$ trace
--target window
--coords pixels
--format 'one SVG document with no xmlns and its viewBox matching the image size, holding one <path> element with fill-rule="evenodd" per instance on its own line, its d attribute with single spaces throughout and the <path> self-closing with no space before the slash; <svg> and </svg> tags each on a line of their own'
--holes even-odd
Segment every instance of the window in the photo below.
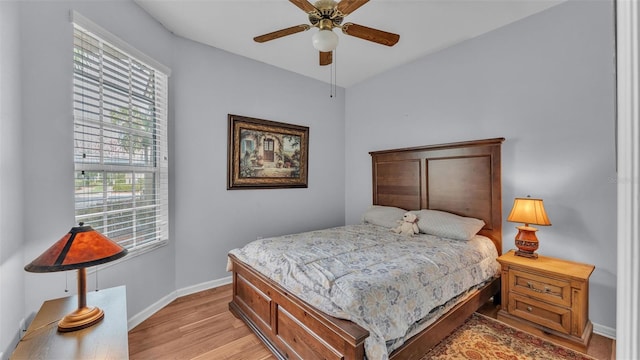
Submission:
<svg viewBox="0 0 640 360">
<path fill-rule="evenodd" d="M 168 239 L 168 170 L 167 147 L 167 98 L 168 72 L 163 72 L 141 56 L 133 56 L 137 51 L 74 12 L 74 41 L 73 64 L 74 68 L 73 89 L 75 187 L 75 210 L 76 222 L 84 222 L 131 251 L 145 249 L 165 243 Z M 105 32 L 110 39 L 104 39 Z"/>
</svg>

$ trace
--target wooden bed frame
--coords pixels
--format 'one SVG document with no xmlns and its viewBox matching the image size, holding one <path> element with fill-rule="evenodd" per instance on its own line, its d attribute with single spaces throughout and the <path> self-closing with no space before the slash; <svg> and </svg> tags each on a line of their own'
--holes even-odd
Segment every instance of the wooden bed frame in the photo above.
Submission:
<svg viewBox="0 0 640 360">
<path fill-rule="evenodd" d="M 373 204 L 398 207 L 409 210 L 435 209 L 484 220 L 486 225 L 480 233 L 492 239 L 500 255 L 502 248 L 501 157 L 501 145 L 505 138 L 482 140 L 371 152 L 373 176 Z M 233 297 L 229 305 L 230 310 L 247 324 L 275 355 L 278 359 L 340 359 L 359 360 L 364 358 L 364 341 L 369 335 L 367 331 L 353 322 L 331 317 L 316 309 L 231 255 L 233 286 Z M 407 341 L 390 355 L 391 359 L 418 359 L 461 324 L 475 311 L 500 291 L 500 278 L 495 278 L 449 311 L 426 329 Z"/>
</svg>

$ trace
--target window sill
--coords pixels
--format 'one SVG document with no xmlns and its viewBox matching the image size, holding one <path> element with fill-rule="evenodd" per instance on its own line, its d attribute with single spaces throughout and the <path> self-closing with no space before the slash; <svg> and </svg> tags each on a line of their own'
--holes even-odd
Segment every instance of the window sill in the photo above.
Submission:
<svg viewBox="0 0 640 360">
<path fill-rule="evenodd" d="M 110 267 L 127 261 L 136 257 L 147 253 L 163 247 L 169 244 L 169 240 L 167 239 L 161 241 L 138 248 L 133 250 L 129 250 L 127 254 L 123 257 L 114 261 L 96 266 L 92 267 L 91 270 L 87 270 L 87 274 L 91 274 L 96 272 L 98 268 L 102 269 Z"/>
</svg>

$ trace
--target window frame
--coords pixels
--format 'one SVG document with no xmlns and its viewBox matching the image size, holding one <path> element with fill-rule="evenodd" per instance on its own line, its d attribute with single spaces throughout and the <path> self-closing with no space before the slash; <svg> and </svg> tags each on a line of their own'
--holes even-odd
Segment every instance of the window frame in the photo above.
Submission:
<svg viewBox="0 0 640 360">
<path fill-rule="evenodd" d="M 133 237 L 129 240 L 119 241 L 113 238 L 129 250 L 129 254 L 137 255 L 168 244 L 169 239 L 168 128 L 168 98 L 170 69 L 141 52 L 72 9 L 70 16 L 73 27 L 73 38 L 76 39 L 77 31 L 87 34 L 98 41 L 100 73 L 93 78 L 77 71 L 73 70 L 74 138 L 74 182 L 78 173 L 93 172 L 101 173 L 102 179 L 103 195 L 97 197 L 103 204 L 103 210 L 90 215 L 103 218 L 100 226 L 87 222 L 108 237 L 107 225 L 114 210 L 109 210 L 109 192 L 107 188 L 107 175 L 112 174 L 131 174 L 130 179 L 124 179 L 131 189 L 131 206 L 118 212 L 124 213 L 131 209 L 131 219 L 124 218 L 131 223 L 130 229 L 126 228 L 121 233 L 132 234 L 139 228 L 148 227 L 148 234 L 137 239 Z M 147 102 L 150 114 L 142 115 L 133 113 L 140 109 L 131 90 L 125 96 L 128 111 L 122 124 L 107 121 L 108 106 L 101 100 L 108 89 L 102 69 L 106 67 L 107 56 L 102 56 L 105 47 L 114 49 L 120 55 L 126 57 L 130 67 L 125 77 L 130 88 L 134 86 L 133 72 L 134 63 L 151 70 L 154 86 L 152 100 Z M 84 110 L 76 111 L 76 94 L 79 84 L 84 84 L 90 80 L 96 81 L 97 87 L 96 93 L 100 94 L 98 119 L 91 119 Z M 105 158 L 107 140 L 105 128 L 118 134 L 128 136 L 128 153 L 124 150 L 124 158 L 128 160 L 128 164 L 109 163 Z M 85 131 L 85 126 L 93 126 L 91 135 L 100 139 L 94 145 L 99 149 L 90 151 L 99 154 L 97 161 L 85 161 L 88 140 L 78 138 L 78 127 Z M 144 177 L 145 189 L 153 189 L 151 197 L 154 201 L 148 204 L 136 205 L 138 176 L 144 174 L 153 175 Z M 74 197 L 74 213 L 77 222 L 87 218 L 88 214 L 79 214 L 79 204 L 84 196 L 75 192 Z M 144 150 L 145 154 L 142 162 L 134 160 L 141 155 L 135 153 L 134 140 L 146 141 Z M 152 223 L 138 222 L 135 213 L 153 212 Z M 135 129 L 134 123 L 147 121 L 150 116 L 154 125 Z M 79 146 L 84 150 L 82 158 L 78 159 Z M 116 75 L 124 74 L 126 70 L 117 69 Z M 111 141 L 122 141 L 122 138 L 113 137 Z M 142 192 L 141 199 L 146 199 L 146 195 Z M 78 48 L 74 43 L 74 54 Z M 146 153 L 150 148 L 151 156 Z M 73 63 L 77 63 L 74 55 Z M 121 150 L 126 148 L 120 144 Z"/>
</svg>

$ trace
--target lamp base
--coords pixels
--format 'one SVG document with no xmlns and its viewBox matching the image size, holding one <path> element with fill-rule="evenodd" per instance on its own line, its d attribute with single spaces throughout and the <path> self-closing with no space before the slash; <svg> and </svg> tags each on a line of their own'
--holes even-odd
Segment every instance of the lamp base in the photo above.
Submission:
<svg viewBox="0 0 640 360">
<path fill-rule="evenodd" d="M 539 248 L 539 243 L 536 234 L 537 228 L 532 227 L 528 226 L 517 226 L 518 232 L 515 238 L 515 244 L 518 249 L 515 253 L 515 255 L 530 258 L 537 259 L 539 255 L 534 252 Z"/>
<path fill-rule="evenodd" d="M 104 313 L 99 307 L 82 307 L 84 308 L 79 308 L 73 312 L 68 314 L 58 322 L 58 332 L 71 332 L 90 327 L 101 321 L 104 317 Z"/>
<path fill-rule="evenodd" d="M 516 250 L 515 253 L 516 256 L 520 256 L 529 258 L 536 259 L 538 258 L 538 254 L 534 252 L 530 252 L 518 250 Z"/>
</svg>

